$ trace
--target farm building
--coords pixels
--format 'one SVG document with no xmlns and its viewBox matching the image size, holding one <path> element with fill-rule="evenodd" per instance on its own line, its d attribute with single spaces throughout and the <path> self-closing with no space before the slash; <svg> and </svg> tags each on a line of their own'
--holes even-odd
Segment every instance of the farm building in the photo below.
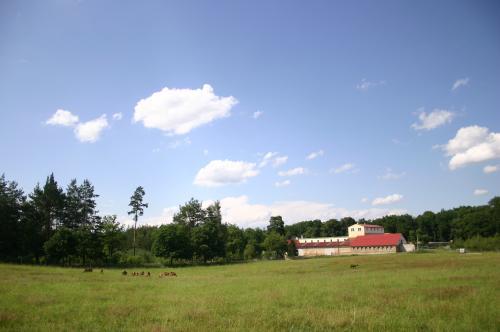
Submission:
<svg viewBox="0 0 500 332">
<path fill-rule="evenodd" d="M 402 234 L 398 233 L 384 233 L 384 228 L 378 225 L 360 224 L 356 224 L 349 227 L 347 237 L 304 238 L 294 240 L 299 256 L 322 256 L 339 255 L 362 254 L 380 254 L 401 252 L 408 251 L 414 251 L 414 245 L 408 244 Z"/>
</svg>

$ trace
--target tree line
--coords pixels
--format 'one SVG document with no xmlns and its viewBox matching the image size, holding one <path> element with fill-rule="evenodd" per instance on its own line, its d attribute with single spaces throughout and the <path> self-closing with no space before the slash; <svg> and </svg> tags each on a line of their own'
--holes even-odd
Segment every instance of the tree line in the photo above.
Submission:
<svg viewBox="0 0 500 332">
<path fill-rule="evenodd" d="M 100 215 L 97 209 L 95 188 L 88 179 L 80 183 L 73 179 L 63 191 L 51 173 L 43 186 L 37 184 L 31 193 L 25 194 L 15 181 L 8 181 L 4 174 L 0 178 L 0 261 L 42 264 L 56 264 L 68 266 L 94 265 L 125 266 L 152 264 L 186 264 L 214 262 L 222 263 L 265 258 L 282 258 L 287 252 L 291 257 L 297 253 L 292 242 L 286 240 L 297 237 L 345 236 L 349 226 L 357 222 L 352 218 L 302 221 L 288 226 L 280 215 L 271 217 L 266 228 L 243 228 L 223 222 L 219 201 L 205 208 L 200 201 L 193 199 L 179 207 L 179 211 L 174 215 L 172 223 L 159 226 L 136 226 L 148 205 L 143 200 L 146 191 L 140 186 L 133 193 L 129 204 L 134 221 L 134 227 L 126 228 L 117 221 L 116 215 Z M 500 197 L 495 197 L 484 206 L 464 206 L 435 213 L 428 211 L 416 217 L 410 215 L 388 216 L 372 220 L 359 220 L 359 222 L 384 226 L 386 232 L 400 232 L 411 242 L 444 242 L 469 243 L 498 250 L 500 227 Z"/>
</svg>

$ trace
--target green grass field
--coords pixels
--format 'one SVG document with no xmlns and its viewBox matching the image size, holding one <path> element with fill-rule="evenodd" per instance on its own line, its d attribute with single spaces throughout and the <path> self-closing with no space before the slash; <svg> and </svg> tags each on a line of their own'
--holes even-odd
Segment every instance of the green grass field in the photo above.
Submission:
<svg viewBox="0 0 500 332">
<path fill-rule="evenodd" d="M 490 253 L 461 255 L 454 253 L 430 253 L 322 258 L 287 261 L 268 261 L 234 265 L 169 269 L 150 269 L 152 278 L 121 276 L 121 270 L 109 269 L 103 272 L 84 273 L 79 269 L 0 265 L 0 330 L 21 331 L 102 331 L 228 331 L 232 330 L 273 331 L 316 331 L 347 330 L 366 331 L 500 331 L 500 253 Z M 178 278 L 158 278 L 159 271 L 176 271 Z M 349 264 L 360 264 L 359 269 L 351 269 Z"/>
</svg>

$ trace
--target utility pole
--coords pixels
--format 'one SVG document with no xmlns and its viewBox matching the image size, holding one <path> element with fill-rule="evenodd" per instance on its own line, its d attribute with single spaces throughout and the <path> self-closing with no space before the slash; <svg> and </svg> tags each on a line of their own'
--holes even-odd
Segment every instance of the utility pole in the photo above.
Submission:
<svg viewBox="0 0 500 332">
<path fill-rule="evenodd" d="M 418 237 L 418 233 L 417 231 L 416 237 L 417 241 L 416 239 L 416 250 L 418 253 L 418 245 L 419 241 Z"/>
</svg>

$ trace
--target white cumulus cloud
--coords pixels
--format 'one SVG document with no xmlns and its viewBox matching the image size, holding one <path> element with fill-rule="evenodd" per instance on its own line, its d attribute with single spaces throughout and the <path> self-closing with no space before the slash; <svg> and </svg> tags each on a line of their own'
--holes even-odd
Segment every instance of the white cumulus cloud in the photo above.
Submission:
<svg viewBox="0 0 500 332">
<path fill-rule="evenodd" d="M 307 173 L 307 171 L 305 168 L 301 167 L 297 167 L 286 171 L 282 171 L 278 172 L 278 175 L 283 177 L 284 176 L 289 176 L 302 175 Z"/>
<path fill-rule="evenodd" d="M 134 122 L 142 122 L 145 127 L 159 129 L 169 134 L 175 135 L 179 135 L 188 133 L 195 128 L 209 123 L 217 119 L 230 116 L 230 111 L 238 102 L 233 96 L 221 97 L 214 94 L 213 88 L 206 83 L 201 89 L 179 89 L 166 87 L 146 98 L 139 101 L 135 107 L 134 118 Z"/>
<path fill-rule="evenodd" d="M 242 161 L 220 160 L 212 160 L 205 166 L 199 170 L 194 180 L 194 184 L 201 186 L 214 187 L 231 184 L 245 183 L 248 178 L 257 176 L 260 172 L 256 168 L 256 164 Z"/>
<path fill-rule="evenodd" d="M 500 158 L 500 133 L 490 132 L 488 128 L 477 126 L 462 127 L 457 131 L 456 135 L 453 139 L 449 140 L 447 144 L 442 147 L 448 157 L 450 155 L 449 168 L 452 170 L 471 164 Z"/>
<path fill-rule="evenodd" d="M 403 198 L 403 196 L 399 194 L 393 194 L 385 197 L 380 197 L 376 198 L 372 201 L 372 205 L 376 206 L 381 205 L 386 205 L 395 203 L 401 201 Z"/>
<path fill-rule="evenodd" d="M 499 165 L 488 165 L 483 168 L 483 172 L 486 174 L 488 174 L 496 172 L 499 170 Z"/>
<path fill-rule="evenodd" d="M 121 120 L 123 116 L 121 112 L 116 112 L 118 113 L 114 113 L 112 116 L 113 120 Z"/>
<path fill-rule="evenodd" d="M 316 158 L 324 155 L 324 151 L 322 150 L 318 150 L 320 151 L 316 151 L 309 154 L 306 158 L 307 160 L 311 160 L 316 159 Z"/>
<path fill-rule="evenodd" d="M 96 142 L 99 138 L 103 130 L 109 127 L 108 120 L 107 122 L 106 114 L 104 114 L 98 118 L 86 122 L 80 123 L 76 126 L 74 130 L 76 138 L 81 142 L 87 142 L 91 143 Z"/>
<path fill-rule="evenodd" d="M 447 110 L 441 109 L 434 109 L 431 113 L 422 112 L 418 115 L 419 121 L 418 123 L 413 123 L 411 127 L 416 130 L 431 130 L 439 127 L 443 125 L 451 122 L 455 116 L 455 113 Z"/>
<path fill-rule="evenodd" d="M 61 109 L 58 109 L 46 122 L 46 124 L 51 125 L 69 126 L 73 126 L 77 124 L 80 118 L 76 115 L 74 115 L 69 111 Z"/>
<path fill-rule="evenodd" d="M 467 86 L 469 82 L 469 78 L 460 78 L 462 79 L 457 79 L 453 84 L 451 90 L 453 91 L 463 86 Z"/>
<path fill-rule="evenodd" d="M 478 189 L 474 190 L 473 194 L 477 196 L 484 195 L 488 193 L 488 190 L 484 189 Z"/>
</svg>

